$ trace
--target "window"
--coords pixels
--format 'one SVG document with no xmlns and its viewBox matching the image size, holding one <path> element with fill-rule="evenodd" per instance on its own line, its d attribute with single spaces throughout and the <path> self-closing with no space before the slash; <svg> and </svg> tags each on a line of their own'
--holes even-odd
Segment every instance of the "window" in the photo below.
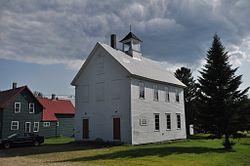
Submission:
<svg viewBox="0 0 250 166">
<path fill-rule="evenodd" d="M 175 94 L 176 102 L 180 102 L 179 95 L 179 91 L 177 89 Z"/>
<path fill-rule="evenodd" d="M 19 113 L 21 110 L 21 102 L 15 102 L 14 105 L 14 113 Z"/>
<path fill-rule="evenodd" d="M 34 103 L 29 103 L 29 113 L 34 113 L 35 111 Z"/>
<path fill-rule="evenodd" d="M 31 132 L 31 122 L 25 122 L 25 132 L 27 133 Z"/>
<path fill-rule="evenodd" d="M 143 126 L 147 126 L 147 119 L 144 117 L 140 119 L 140 125 Z"/>
<path fill-rule="evenodd" d="M 59 122 L 56 122 L 56 123 L 57 128 L 60 124 Z"/>
<path fill-rule="evenodd" d="M 111 83 L 111 88 L 112 86 L 111 90 L 112 94 L 112 99 L 115 100 L 121 99 L 120 98 L 121 90 L 120 81 L 121 80 L 112 80 Z"/>
<path fill-rule="evenodd" d="M 154 90 L 154 100 L 157 101 L 158 101 L 158 89 L 157 85 L 155 85 L 153 86 Z"/>
<path fill-rule="evenodd" d="M 82 93 L 83 96 L 82 97 L 83 102 L 89 102 L 89 86 L 87 85 L 82 85 L 84 86 L 80 86 L 80 88 L 79 88 Z"/>
<path fill-rule="evenodd" d="M 101 83 L 97 83 L 96 82 L 95 87 L 96 101 L 101 102 L 99 101 L 104 101 L 104 82 L 99 82 Z"/>
<path fill-rule="evenodd" d="M 169 88 L 167 87 L 165 87 L 165 101 L 167 102 L 171 101 L 170 100 Z"/>
<path fill-rule="evenodd" d="M 171 130 L 171 113 L 166 113 L 166 130 Z"/>
<path fill-rule="evenodd" d="M 39 122 L 34 122 L 33 131 L 34 132 L 39 132 Z"/>
<path fill-rule="evenodd" d="M 180 113 L 178 113 L 176 114 L 177 120 L 177 129 L 181 129 L 181 117 Z"/>
<path fill-rule="evenodd" d="M 44 122 L 43 125 L 45 127 L 50 127 L 50 122 Z"/>
<path fill-rule="evenodd" d="M 155 118 L 155 131 L 159 131 L 160 129 L 160 123 L 159 114 L 154 114 Z"/>
<path fill-rule="evenodd" d="M 139 82 L 139 98 L 141 99 L 145 99 L 145 87 L 144 82 Z"/>
<path fill-rule="evenodd" d="M 19 121 L 11 121 L 11 130 L 19 130 Z"/>
</svg>

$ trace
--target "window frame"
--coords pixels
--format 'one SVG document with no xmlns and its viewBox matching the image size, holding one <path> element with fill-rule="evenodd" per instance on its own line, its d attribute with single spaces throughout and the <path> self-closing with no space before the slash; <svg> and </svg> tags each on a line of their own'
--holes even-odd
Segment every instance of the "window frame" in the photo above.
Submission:
<svg viewBox="0 0 250 166">
<path fill-rule="evenodd" d="M 159 97 L 158 86 L 159 85 L 155 84 L 153 86 L 153 93 L 154 101 L 159 101 Z"/>
<path fill-rule="evenodd" d="M 50 122 L 43 122 L 43 127 L 48 128 L 46 127 L 50 127 Z"/>
<path fill-rule="evenodd" d="M 33 103 L 29 103 L 29 114 L 34 114 L 35 112 L 35 104 Z M 31 105 L 33 105 L 33 106 L 32 109 L 33 107 L 32 111 L 30 111 L 31 109 Z"/>
<path fill-rule="evenodd" d="M 33 127 L 33 132 L 39 132 L 39 122 L 34 122 Z M 37 128 L 37 130 L 35 130 L 35 128 L 36 126 Z M 36 125 L 37 123 L 37 126 Z"/>
<path fill-rule="evenodd" d="M 165 112 L 166 118 L 166 130 L 169 131 L 172 129 L 171 120 L 171 113 L 167 112 L 166 114 Z M 169 115 L 169 119 L 168 117 Z"/>
<path fill-rule="evenodd" d="M 145 83 L 143 81 L 139 81 L 139 99 L 145 99 Z M 141 95 L 142 94 L 144 95 Z"/>
<path fill-rule="evenodd" d="M 178 89 L 176 89 L 175 92 L 175 102 L 180 103 L 180 94 L 178 93 L 180 93 Z"/>
<path fill-rule="evenodd" d="M 19 130 L 19 124 L 20 126 L 19 121 L 11 121 L 11 130 L 14 131 Z M 13 123 L 18 123 L 16 125 L 13 125 Z M 15 126 L 16 128 L 17 129 L 12 128 Z"/>
<path fill-rule="evenodd" d="M 31 122 L 25 122 L 24 125 L 24 131 L 25 133 L 31 133 L 32 125 L 31 127 Z M 29 131 L 27 132 L 26 129 L 26 124 L 29 124 Z"/>
<path fill-rule="evenodd" d="M 177 130 L 180 130 L 181 128 L 181 122 L 182 124 L 181 119 L 181 113 L 176 113 L 176 123 L 177 127 L 176 125 Z M 178 117 L 179 117 L 179 118 L 178 119 Z"/>
<path fill-rule="evenodd" d="M 160 132 L 160 113 L 154 113 L 154 130 L 155 132 Z M 158 116 L 158 122 L 156 121 L 156 116 Z M 158 127 L 157 127 L 157 124 L 158 124 Z M 157 128 L 159 128 L 157 129 Z"/>
<path fill-rule="evenodd" d="M 170 102 L 170 98 L 169 87 L 165 87 L 165 100 L 166 102 Z"/>
<path fill-rule="evenodd" d="M 14 113 L 20 113 L 21 111 L 21 102 L 15 102 L 14 105 Z M 17 110 L 17 105 L 19 105 L 18 110 L 19 111 L 15 111 Z"/>
<path fill-rule="evenodd" d="M 56 126 L 59 127 L 60 126 L 60 122 L 58 122 L 60 121 L 56 122 Z"/>
</svg>

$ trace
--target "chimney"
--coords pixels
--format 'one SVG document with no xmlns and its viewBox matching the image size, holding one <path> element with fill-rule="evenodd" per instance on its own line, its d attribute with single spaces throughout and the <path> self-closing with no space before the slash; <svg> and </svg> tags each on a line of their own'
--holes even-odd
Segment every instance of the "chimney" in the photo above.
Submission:
<svg viewBox="0 0 250 166">
<path fill-rule="evenodd" d="M 111 47 L 115 49 L 116 49 L 116 34 L 111 34 Z"/>
<path fill-rule="evenodd" d="M 12 84 L 12 89 L 16 89 L 17 88 L 17 84 L 18 83 L 14 82 Z"/>
<path fill-rule="evenodd" d="M 52 94 L 51 97 L 52 100 L 56 99 L 56 95 L 54 94 Z"/>
</svg>

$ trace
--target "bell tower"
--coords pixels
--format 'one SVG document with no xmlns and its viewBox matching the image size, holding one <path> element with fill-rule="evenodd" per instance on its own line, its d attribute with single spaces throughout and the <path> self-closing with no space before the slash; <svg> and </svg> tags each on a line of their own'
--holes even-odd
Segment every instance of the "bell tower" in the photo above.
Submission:
<svg viewBox="0 0 250 166">
<path fill-rule="evenodd" d="M 123 52 L 124 52 L 129 55 L 135 59 L 142 60 L 141 46 L 142 40 L 141 40 L 134 34 L 130 31 L 120 42 L 122 43 L 123 48 Z"/>
</svg>

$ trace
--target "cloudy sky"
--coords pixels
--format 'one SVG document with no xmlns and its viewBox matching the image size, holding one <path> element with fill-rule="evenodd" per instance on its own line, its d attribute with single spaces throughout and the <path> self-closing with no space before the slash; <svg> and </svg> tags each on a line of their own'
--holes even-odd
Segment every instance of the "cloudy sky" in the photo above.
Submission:
<svg viewBox="0 0 250 166">
<path fill-rule="evenodd" d="M 129 25 L 132 24 L 132 30 L 139 38 L 143 40 L 142 49 L 143 55 L 160 62 L 167 69 L 173 71 L 179 67 L 184 66 L 191 68 L 195 76 L 199 75 L 198 71 L 204 63 L 206 52 L 211 44 L 212 38 L 215 33 L 219 35 L 230 56 L 230 60 L 234 67 L 240 66 L 237 74 L 243 74 L 243 84 L 241 88 L 250 86 L 250 0 L 142 0 L 138 1 L 134 0 L 106 0 L 104 1 L 92 0 L 0 0 L 0 90 L 4 90 L 10 88 L 12 82 L 16 82 L 20 85 L 28 85 L 32 91 L 38 90 L 47 95 L 54 93 L 61 95 L 74 95 L 74 88 L 69 84 L 97 41 L 105 43 L 109 43 L 110 34 L 116 33 L 119 40 L 129 32 Z"/>
</svg>

